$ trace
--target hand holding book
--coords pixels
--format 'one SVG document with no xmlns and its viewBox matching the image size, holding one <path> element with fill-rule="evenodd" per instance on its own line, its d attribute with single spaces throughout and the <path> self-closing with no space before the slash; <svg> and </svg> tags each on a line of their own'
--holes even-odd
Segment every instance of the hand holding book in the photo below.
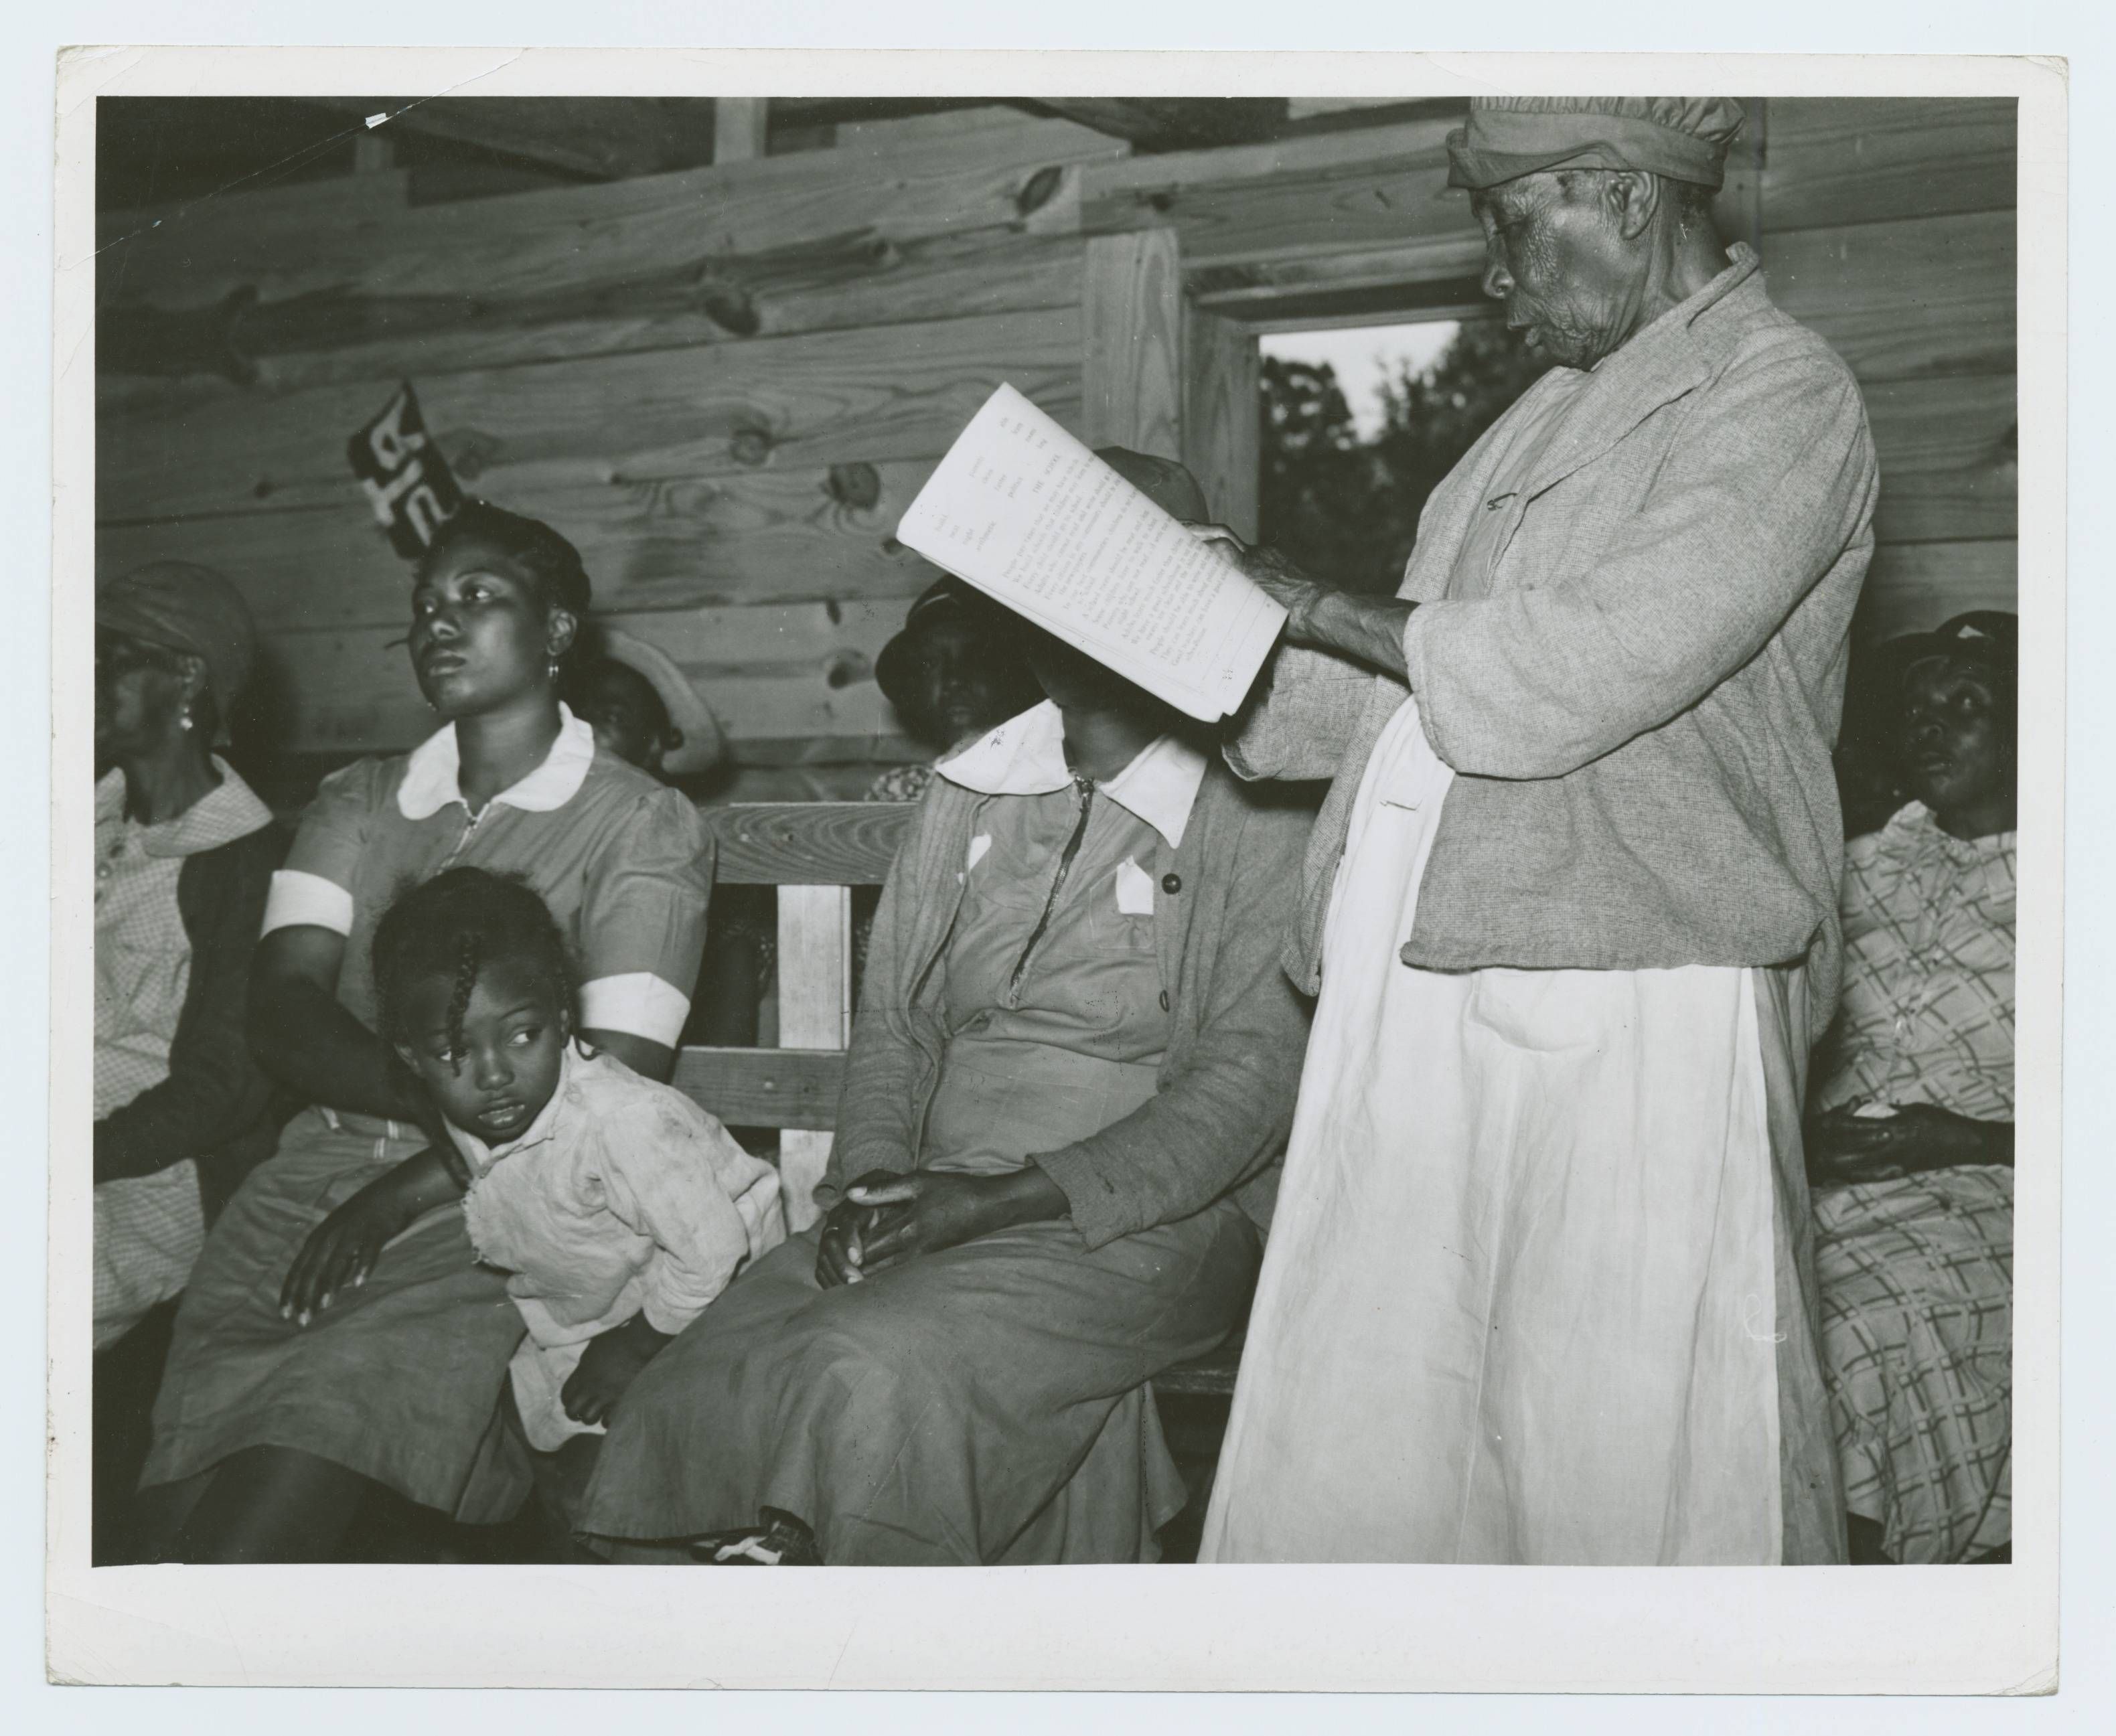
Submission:
<svg viewBox="0 0 2116 1736">
<path fill-rule="evenodd" d="M 1239 708 L 1286 619 L 1286 610 L 1223 553 L 1180 523 L 1012 388 L 1002 385 L 978 411 L 903 517 L 897 535 L 904 544 L 1191 717 L 1214 723 Z"/>
</svg>

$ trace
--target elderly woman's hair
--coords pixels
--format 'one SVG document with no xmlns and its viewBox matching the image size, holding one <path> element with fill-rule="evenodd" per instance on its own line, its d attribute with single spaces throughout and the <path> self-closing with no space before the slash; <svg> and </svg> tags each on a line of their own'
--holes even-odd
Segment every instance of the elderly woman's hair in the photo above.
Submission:
<svg viewBox="0 0 2116 1736">
<path fill-rule="evenodd" d="M 548 602 L 584 619 L 591 605 L 591 585 L 577 549 L 564 536 L 547 524 L 500 508 L 481 499 L 467 501 L 443 523 L 422 558 L 421 571 L 427 570 L 460 544 L 472 540 L 490 546 L 527 572 L 545 591 Z"/>
<path fill-rule="evenodd" d="M 544 900 L 520 878 L 467 866 L 450 869 L 398 893 L 377 925 L 370 949 L 382 1034 L 389 1041 L 410 1045 L 419 1035 L 408 1027 L 408 1004 L 414 985 L 439 975 L 453 978 L 446 1028 L 452 1059 L 460 1069 L 463 1019 L 481 971 L 501 959 L 530 972 L 561 1008 L 571 1008 L 575 979 L 564 939 Z"/>
</svg>

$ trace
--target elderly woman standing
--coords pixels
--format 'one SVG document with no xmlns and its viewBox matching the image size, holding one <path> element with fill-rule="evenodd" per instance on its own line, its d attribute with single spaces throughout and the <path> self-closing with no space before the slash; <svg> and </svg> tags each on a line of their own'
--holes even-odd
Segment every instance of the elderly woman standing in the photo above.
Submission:
<svg viewBox="0 0 2116 1736">
<path fill-rule="evenodd" d="M 271 1088 L 243 1041 L 246 979 L 270 876 L 284 849 L 270 811 L 211 746 L 245 685 L 255 655 L 255 631 L 242 596 L 225 577 L 205 568 L 168 561 L 140 568 L 104 588 L 96 596 L 96 750 L 105 771 L 96 789 L 94 1343 L 99 1351 L 116 1343 L 151 1309 L 183 1290 L 213 1215 L 272 1143 Z"/>
<path fill-rule="evenodd" d="M 711 839 L 692 801 L 610 755 L 557 697 L 564 659 L 589 605 L 590 584 L 575 549 L 547 526 L 472 503 L 444 524 L 423 558 L 411 597 L 410 654 L 419 686 L 444 727 L 408 755 L 361 761 L 326 778 L 272 887 L 251 982 L 249 1040 L 269 1072 L 309 1103 L 216 1223 L 179 1315 L 142 1495 L 159 1553 L 190 1561 L 331 1560 L 375 1485 L 468 1522 L 504 1519 L 527 1492 L 527 1467 L 502 1455 L 499 1401 L 506 1368 L 524 1330 L 500 1273 L 476 1265 L 460 1206 L 468 1174 L 436 1109 L 377 1031 L 370 943 L 380 917 L 403 886 L 458 864 L 520 875 L 545 901 L 582 967 L 578 1017 L 584 1039 L 647 1077 L 666 1077 L 700 958 L 711 864 Z"/>
<path fill-rule="evenodd" d="M 1842 901 L 1847 967 L 1839 1020 L 1821 1050 L 1807 1151 L 1815 1196 L 1825 1363 L 1856 1560 L 1925 1564 L 1962 1561 L 2009 1549 L 2014 1040 L 2016 621 L 2010 614 L 1978 612 L 1895 645 L 1898 751 L 1914 798 L 1884 828 L 1851 844 Z"/>
<path fill-rule="evenodd" d="M 1709 211 L 1741 111 L 1720 99 L 1477 99 L 1449 154 L 1487 239 L 1486 290 L 1553 367 L 1489 430 L 1429 499 L 1398 600 L 1358 598 L 1309 578 L 1269 549 L 1236 554 L 1292 617 L 1270 692 L 1228 750 L 1235 769 L 1262 777 L 1336 776 L 1308 856 L 1307 900 L 1289 965 L 1322 993 L 1286 1169 L 1204 1542 L 1203 1559 L 1628 1564 L 1839 1559 L 1843 1536 L 1816 1345 L 1798 1121 L 1805 1056 L 1836 994 L 1840 824 L 1831 765 L 1852 613 L 1870 553 L 1877 474 L 1859 392 L 1843 363 L 1768 301 L 1755 254 L 1715 237 Z"/>
</svg>

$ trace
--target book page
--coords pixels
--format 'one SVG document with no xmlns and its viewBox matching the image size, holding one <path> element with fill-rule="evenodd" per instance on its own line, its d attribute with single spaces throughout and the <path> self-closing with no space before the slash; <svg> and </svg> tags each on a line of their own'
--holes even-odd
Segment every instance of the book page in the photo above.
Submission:
<svg viewBox="0 0 2116 1736">
<path fill-rule="evenodd" d="M 1012 387 L 1002 384 L 975 416 L 904 514 L 896 534 L 901 542 L 1192 717 L 1214 723 L 1238 708 L 1277 636 L 1285 613 L 1269 596 Z"/>
</svg>

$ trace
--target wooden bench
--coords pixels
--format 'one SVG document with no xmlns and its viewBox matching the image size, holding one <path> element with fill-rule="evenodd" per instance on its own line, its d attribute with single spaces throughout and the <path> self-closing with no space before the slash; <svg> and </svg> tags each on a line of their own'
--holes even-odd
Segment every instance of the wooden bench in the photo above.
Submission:
<svg viewBox="0 0 2116 1736">
<path fill-rule="evenodd" d="M 790 1229 L 806 1229 L 818 1216 L 812 1196 L 827 1163 L 853 1016 L 852 893 L 855 888 L 881 884 L 916 814 L 913 803 L 818 802 L 738 805 L 703 811 L 716 843 L 715 884 L 776 888 L 779 1048 L 767 1049 L 686 1047 L 678 1055 L 673 1082 L 726 1124 L 780 1129 L 779 1162 Z M 1240 1334 L 1213 1353 L 1164 1372 L 1154 1383 L 1157 1393 L 1223 1396 L 1232 1393 Z"/>
</svg>

